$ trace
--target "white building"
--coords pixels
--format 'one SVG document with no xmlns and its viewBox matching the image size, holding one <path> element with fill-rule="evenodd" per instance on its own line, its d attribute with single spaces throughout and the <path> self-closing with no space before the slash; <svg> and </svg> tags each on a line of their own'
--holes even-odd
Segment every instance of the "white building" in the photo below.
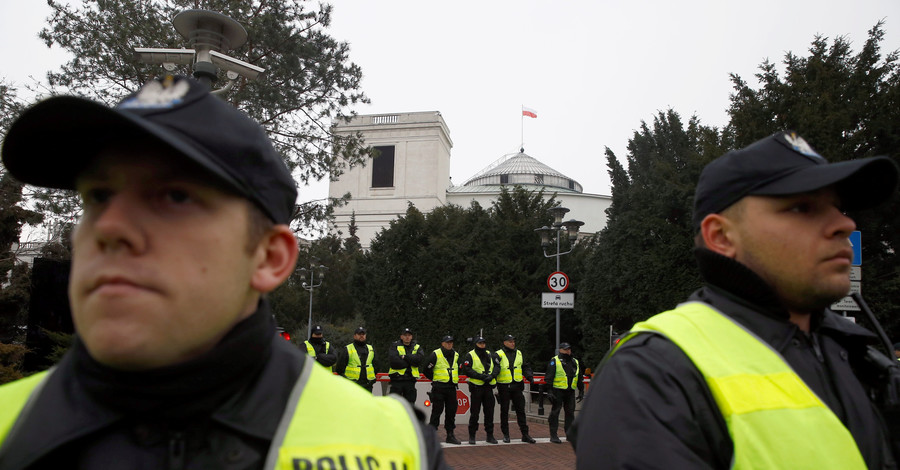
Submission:
<svg viewBox="0 0 900 470">
<path fill-rule="evenodd" d="M 410 202 L 423 213 L 441 205 L 452 204 L 468 207 L 474 199 L 483 207 L 489 208 L 503 186 L 511 187 L 517 185 L 529 190 L 543 189 L 547 198 L 555 194 L 561 205 L 571 210 L 571 216 L 585 222 L 581 233 L 593 233 L 602 229 L 606 222 L 605 210 L 612 204 L 609 196 L 583 193 L 581 185 L 576 181 L 556 171 L 521 151 L 501 158 L 459 186 L 452 186 L 449 172 L 452 143 L 447 126 L 439 112 L 423 112 L 357 116 L 349 122 L 336 125 L 335 132 L 339 134 L 362 133 L 366 143 L 379 150 L 379 155 L 364 166 L 358 166 L 346 172 L 329 185 L 329 197 L 338 198 L 349 192 L 352 198 L 347 205 L 336 209 L 333 229 L 347 233 L 351 217 L 355 215 L 358 237 L 363 248 L 368 248 L 371 241 L 380 230 L 406 211 Z"/>
</svg>

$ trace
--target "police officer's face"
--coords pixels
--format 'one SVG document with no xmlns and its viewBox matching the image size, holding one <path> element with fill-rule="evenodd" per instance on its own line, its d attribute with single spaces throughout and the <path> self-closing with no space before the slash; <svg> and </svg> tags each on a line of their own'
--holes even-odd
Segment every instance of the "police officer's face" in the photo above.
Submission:
<svg viewBox="0 0 900 470">
<path fill-rule="evenodd" d="M 442 342 L 441 344 L 444 349 L 447 350 L 453 349 L 454 342 L 453 344 L 452 340 L 451 342 Z"/>
<path fill-rule="evenodd" d="M 91 355 L 101 363 L 121 369 L 148 369 L 182 362 L 210 350 L 234 325 L 254 312 L 262 289 L 258 276 L 267 257 L 265 246 L 249 246 L 249 202 L 218 189 L 214 185 L 196 177 L 197 171 L 177 162 L 161 150 L 135 145 L 132 149 L 106 150 L 78 179 L 77 188 L 84 202 L 84 213 L 73 235 L 73 252 L 69 293 L 75 328 Z"/>
<path fill-rule="evenodd" d="M 411 342 L 412 338 L 412 334 L 408 333 L 402 333 L 400 337 L 404 345 L 409 345 Z"/>
<path fill-rule="evenodd" d="M 572 348 L 567 348 L 565 349 L 559 349 L 560 354 L 571 355 L 572 350 L 570 349 Z"/>
<path fill-rule="evenodd" d="M 733 216 L 728 217 L 730 256 L 752 270 L 771 286 L 790 312 L 805 313 L 822 309 L 846 295 L 850 288 L 849 274 L 853 252 L 848 237 L 856 227 L 855 223 L 841 211 L 840 200 L 834 189 L 829 187 L 818 191 L 783 197 L 749 196 L 738 202 L 742 205 Z"/>
<path fill-rule="evenodd" d="M 323 334 L 321 333 L 312 333 L 311 337 L 314 338 L 323 338 Z"/>
<path fill-rule="evenodd" d="M 505 340 L 504 343 L 505 346 L 510 349 L 515 349 L 516 345 L 516 343 L 514 339 L 509 339 L 511 340 Z"/>
<path fill-rule="evenodd" d="M 476 346 L 480 349 L 485 349 L 486 347 L 486 342 L 482 341 L 477 343 L 476 342 Z"/>
<path fill-rule="evenodd" d="M 364 342 L 366 341 L 367 335 L 366 333 L 355 333 L 354 335 L 354 339 L 357 341 Z"/>
</svg>

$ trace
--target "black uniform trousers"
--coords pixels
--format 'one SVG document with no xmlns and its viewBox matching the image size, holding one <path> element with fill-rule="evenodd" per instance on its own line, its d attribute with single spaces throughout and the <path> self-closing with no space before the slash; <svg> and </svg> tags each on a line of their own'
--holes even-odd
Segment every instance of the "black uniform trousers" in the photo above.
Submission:
<svg viewBox="0 0 900 470">
<path fill-rule="evenodd" d="M 553 402 L 548 421 L 551 436 L 557 436 L 558 424 L 560 411 L 564 408 L 565 414 L 565 429 L 567 436 L 570 427 L 574 421 L 575 409 L 575 390 L 569 389 L 563 389 L 553 388 L 551 392 L 555 398 Z"/>
<path fill-rule="evenodd" d="M 448 433 L 455 429 L 455 418 L 458 405 L 455 384 L 450 384 L 439 382 L 433 382 L 431 391 L 432 411 L 429 424 L 436 429 L 439 427 L 441 414 L 446 411 L 445 422 L 444 426 Z"/>
<path fill-rule="evenodd" d="M 390 388 L 389 393 L 399 395 L 406 399 L 411 404 L 415 404 L 417 396 L 416 384 L 416 380 L 394 380 L 392 379 L 390 383 Z"/>
<path fill-rule="evenodd" d="M 512 403 L 516 415 L 517 423 L 522 434 L 524 435 L 528 434 L 529 430 L 527 423 L 525 411 L 524 382 L 514 382 L 507 384 L 497 384 L 500 403 L 500 429 L 504 436 L 509 436 L 509 414 L 510 404 Z"/>
<path fill-rule="evenodd" d="M 494 405 L 495 401 L 492 391 L 493 387 L 487 384 L 483 385 L 477 385 L 469 382 L 469 388 L 471 404 L 469 423 L 469 435 L 473 437 L 478 429 L 479 413 L 484 410 L 484 428 L 488 436 L 492 436 L 494 427 Z"/>
</svg>

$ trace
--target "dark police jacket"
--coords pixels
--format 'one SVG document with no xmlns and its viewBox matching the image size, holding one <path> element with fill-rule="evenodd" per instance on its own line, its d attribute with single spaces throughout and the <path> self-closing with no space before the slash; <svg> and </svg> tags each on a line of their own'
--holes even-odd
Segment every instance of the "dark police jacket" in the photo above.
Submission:
<svg viewBox="0 0 900 470">
<path fill-rule="evenodd" d="M 251 469 L 261 468 L 293 387 L 303 368 L 305 353 L 275 334 L 275 326 L 266 303 L 262 302 L 256 313 L 236 326 L 213 350 L 190 362 L 157 370 L 131 373 L 111 370 L 93 361 L 78 341 L 52 373 L 29 411 L 28 419 L 16 425 L 0 451 L 0 470 L 58 468 L 100 469 L 105 470 L 180 468 Z M 426 437 L 426 451 L 429 468 L 446 468 L 439 445 L 428 426 L 420 422 Z"/>
<path fill-rule="evenodd" d="M 730 467 L 733 449 L 727 426 L 702 376 L 687 356 L 670 341 L 657 335 L 640 335 L 625 343 L 596 374 L 575 427 L 577 469 L 623 468 L 702 468 L 725 469 Z M 745 266 L 726 257 L 702 249 L 695 251 L 706 286 L 692 294 L 690 299 L 705 302 L 738 322 L 774 348 L 849 430 L 869 468 L 896 468 L 883 419 L 869 399 L 866 389 L 857 374 L 862 372 L 861 360 L 867 342 L 875 339 L 873 333 L 826 310 L 811 318 L 811 334 L 807 335 L 794 325 L 768 285 Z"/>
</svg>

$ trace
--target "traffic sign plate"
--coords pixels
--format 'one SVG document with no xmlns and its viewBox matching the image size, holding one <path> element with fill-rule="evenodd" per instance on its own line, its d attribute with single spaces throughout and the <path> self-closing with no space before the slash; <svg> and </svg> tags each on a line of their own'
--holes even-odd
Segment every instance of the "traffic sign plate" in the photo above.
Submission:
<svg viewBox="0 0 900 470">
<path fill-rule="evenodd" d="M 549 276 L 547 280 L 547 284 L 550 290 L 554 292 L 564 292 L 567 288 L 569 284 L 569 280 L 566 274 L 558 271 L 553 273 Z"/>
</svg>

